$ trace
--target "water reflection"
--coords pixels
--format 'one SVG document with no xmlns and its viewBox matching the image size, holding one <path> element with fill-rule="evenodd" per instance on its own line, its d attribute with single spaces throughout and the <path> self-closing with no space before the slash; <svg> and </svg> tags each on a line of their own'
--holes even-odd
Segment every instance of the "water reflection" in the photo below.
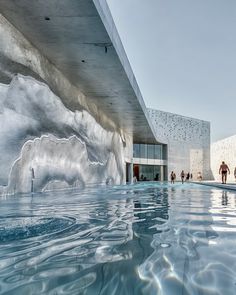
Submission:
<svg viewBox="0 0 236 295">
<path fill-rule="evenodd" d="M 223 206 L 227 206 L 228 204 L 228 200 L 227 191 L 222 191 L 222 204 Z"/>
<path fill-rule="evenodd" d="M 236 265 L 228 266 L 230 256 L 236 262 L 236 252 L 231 248 L 231 244 L 235 238 L 236 227 L 231 227 L 233 218 L 231 211 L 230 220 L 226 217 L 230 209 L 224 210 L 225 206 L 234 204 L 233 209 L 235 213 L 235 194 L 228 193 L 217 190 L 212 192 L 207 188 L 202 188 L 197 190 L 186 188 L 181 190 L 181 195 L 178 195 L 178 189 L 176 194 L 170 194 L 169 201 L 170 207 L 169 214 L 169 218 L 165 225 L 165 230 L 160 233 L 154 234 L 152 244 L 153 252 L 138 268 L 140 278 L 148 283 L 146 290 L 147 294 L 234 294 L 235 290 L 235 283 Z M 223 224 L 224 232 L 223 236 L 219 230 L 219 214 L 224 221 Z M 224 200 L 224 203 L 219 206 L 219 201 Z M 227 232 L 235 232 L 231 237 Z M 214 202 L 218 202 L 216 207 Z M 163 245 L 168 245 L 168 247 L 163 247 Z M 218 214 L 216 218 L 216 210 Z"/>
<path fill-rule="evenodd" d="M 236 253 L 233 246 L 236 237 L 235 194 L 189 184 L 184 186 L 178 184 L 171 186 L 145 183 L 139 185 L 89 190 L 78 193 L 36 195 L 32 198 L 25 196 L 20 198 L 12 197 L 0 200 L 0 294 L 7 294 L 118 294 L 150 294 L 175 295 L 234 294 L 236 267 L 231 261 L 236 261 Z"/>
</svg>

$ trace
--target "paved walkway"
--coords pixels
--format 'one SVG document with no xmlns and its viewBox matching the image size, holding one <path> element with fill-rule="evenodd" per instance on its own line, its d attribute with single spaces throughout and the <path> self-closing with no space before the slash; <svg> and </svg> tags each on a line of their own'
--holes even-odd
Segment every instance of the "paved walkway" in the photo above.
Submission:
<svg viewBox="0 0 236 295">
<path fill-rule="evenodd" d="M 236 192 L 236 182 L 229 182 L 225 184 L 219 183 L 221 182 L 211 181 L 203 181 L 199 182 L 195 182 L 193 183 L 204 185 L 220 188 L 228 190 L 235 190 Z"/>
</svg>

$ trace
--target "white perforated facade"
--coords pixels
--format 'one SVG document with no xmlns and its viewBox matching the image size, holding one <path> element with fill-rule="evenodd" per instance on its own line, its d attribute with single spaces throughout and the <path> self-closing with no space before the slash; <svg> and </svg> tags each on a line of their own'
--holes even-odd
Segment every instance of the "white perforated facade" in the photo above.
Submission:
<svg viewBox="0 0 236 295">
<path fill-rule="evenodd" d="M 158 140 L 163 143 L 167 144 L 168 148 L 168 176 L 171 171 L 175 171 L 178 180 L 180 178 L 180 174 L 183 169 L 185 173 L 192 173 L 193 177 L 196 181 L 199 171 L 204 179 L 212 179 L 210 168 L 210 122 L 205 121 L 193 118 L 186 117 L 175 114 L 157 110 L 149 109 L 149 114 L 151 118 Z"/>
</svg>

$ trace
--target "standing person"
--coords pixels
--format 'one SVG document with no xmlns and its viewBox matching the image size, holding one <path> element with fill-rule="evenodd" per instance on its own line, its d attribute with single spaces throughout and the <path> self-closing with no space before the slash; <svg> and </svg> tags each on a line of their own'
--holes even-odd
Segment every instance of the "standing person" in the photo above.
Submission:
<svg viewBox="0 0 236 295">
<path fill-rule="evenodd" d="M 186 176 L 186 181 L 189 181 L 190 175 L 189 171 Z"/>
<path fill-rule="evenodd" d="M 197 178 L 200 182 L 202 180 L 202 176 L 201 172 L 198 172 L 197 177 Z"/>
<path fill-rule="evenodd" d="M 222 176 L 222 184 L 226 184 L 227 178 L 227 173 L 228 171 L 230 175 L 230 171 L 227 164 L 226 165 L 224 161 L 222 161 L 222 165 L 221 163 L 219 170 L 219 174 L 223 175 Z"/>
<path fill-rule="evenodd" d="M 192 172 L 190 175 L 190 179 L 192 180 L 193 176 Z"/>
<path fill-rule="evenodd" d="M 235 182 L 236 180 L 236 168 L 235 166 L 234 172 Z"/>
<path fill-rule="evenodd" d="M 157 173 L 154 179 L 156 181 L 160 180 L 159 179 L 159 174 Z"/>
<path fill-rule="evenodd" d="M 184 179 L 185 173 L 184 175 L 184 170 L 182 170 L 180 175 L 181 177 L 182 185 L 184 183 Z"/>
<path fill-rule="evenodd" d="M 172 171 L 170 176 L 171 180 L 171 183 L 173 183 L 173 185 L 176 177 L 176 176 L 174 172 Z"/>
</svg>

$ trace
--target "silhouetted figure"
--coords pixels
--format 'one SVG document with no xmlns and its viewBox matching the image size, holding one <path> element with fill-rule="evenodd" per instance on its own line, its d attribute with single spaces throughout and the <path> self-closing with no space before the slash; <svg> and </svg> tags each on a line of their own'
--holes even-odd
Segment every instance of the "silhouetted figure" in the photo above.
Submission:
<svg viewBox="0 0 236 295">
<path fill-rule="evenodd" d="M 182 170 L 180 175 L 182 183 L 183 184 L 184 183 L 184 179 L 185 175 L 184 170 Z"/>
<path fill-rule="evenodd" d="M 173 183 L 173 185 L 176 177 L 176 174 L 172 171 L 170 176 L 171 180 L 171 183 Z"/>
<path fill-rule="evenodd" d="M 157 173 L 154 179 L 155 181 L 159 181 L 159 174 Z"/>
<path fill-rule="evenodd" d="M 193 176 L 192 172 L 190 175 L 190 179 L 192 180 Z"/>
<path fill-rule="evenodd" d="M 188 172 L 186 176 L 186 181 L 189 181 L 190 177 L 190 173 Z"/>
<path fill-rule="evenodd" d="M 227 178 L 227 173 L 229 172 L 230 175 L 230 171 L 227 164 L 226 165 L 224 161 L 222 161 L 222 165 L 221 163 L 219 170 L 219 174 L 221 174 L 222 178 L 222 184 L 226 184 Z"/>
<path fill-rule="evenodd" d="M 235 182 L 236 180 L 236 168 L 235 166 L 234 172 Z"/>
</svg>

